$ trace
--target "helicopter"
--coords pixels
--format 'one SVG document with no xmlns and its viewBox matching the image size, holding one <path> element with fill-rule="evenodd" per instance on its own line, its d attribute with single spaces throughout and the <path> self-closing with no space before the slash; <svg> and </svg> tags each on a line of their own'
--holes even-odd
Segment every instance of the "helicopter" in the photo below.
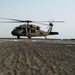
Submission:
<svg viewBox="0 0 75 75">
<path fill-rule="evenodd" d="M 3 19 L 12 20 L 12 22 L 11 21 L 9 22 L 1 22 L 3 23 L 25 23 L 14 28 L 11 32 L 11 33 L 13 36 L 17 36 L 17 39 L 20 39 L 20 36 L 27 36 L 30 40 L 31 38 L 32 37 L 37 37 L 44 36 L 46 40 L 48 38 L 45 36 L 52 35 L 58 35 L 60 33 L 56 32 L 53 32 L 52 30 L 53 26 L 53 22 L 64 22 L 62 21 L 38 21 L 24 20 L 12 19 L 8 18 L 4 18 L 0 17 L 0 19 Z M 45 22 L 49 22 L 49 24 L 44 24 L 44 23 L 42 24 L 45 25 L 49 25 L 49 27 L 47 31 L 42 30 L 41 31 L 40 26 L 35 25 L 32 23 L 39 23 L 41 24 L 43 23 L 41 23 L 39 22 Z"/>
</svg>

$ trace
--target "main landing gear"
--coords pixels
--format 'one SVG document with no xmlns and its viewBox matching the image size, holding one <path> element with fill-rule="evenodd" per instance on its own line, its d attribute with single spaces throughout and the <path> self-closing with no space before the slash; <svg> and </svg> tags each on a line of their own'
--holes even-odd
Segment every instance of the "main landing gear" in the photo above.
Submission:
<svg viewBox="0 0 75 75">
<path fill-rule="evenodd" d="M 17 39 L 20 39 L 20 36 L 17 36 Z"/>
</svg>

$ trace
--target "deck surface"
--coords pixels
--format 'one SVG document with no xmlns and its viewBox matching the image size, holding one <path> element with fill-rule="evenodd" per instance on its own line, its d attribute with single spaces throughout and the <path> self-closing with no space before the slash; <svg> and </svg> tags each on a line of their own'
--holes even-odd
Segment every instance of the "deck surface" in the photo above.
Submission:
<svg viewBox="0 0 75 75">
<path fill-rule="evenodd" d="M 0 39 L 0 75 L 75 75 L 75 40 L 42 40 L 30 39 L 32 40 L 26 39 Z"/>
</svg>

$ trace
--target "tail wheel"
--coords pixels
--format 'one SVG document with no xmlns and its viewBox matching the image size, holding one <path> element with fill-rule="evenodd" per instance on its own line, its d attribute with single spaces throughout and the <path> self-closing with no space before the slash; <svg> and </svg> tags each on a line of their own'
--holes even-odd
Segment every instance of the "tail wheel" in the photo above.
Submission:
<svg viewBox="0 0 75 75">
<path fill-rule="evenodd" d="M 17 36 L 17 39 L 20 39 L 20 36 Z"/>
</svg>

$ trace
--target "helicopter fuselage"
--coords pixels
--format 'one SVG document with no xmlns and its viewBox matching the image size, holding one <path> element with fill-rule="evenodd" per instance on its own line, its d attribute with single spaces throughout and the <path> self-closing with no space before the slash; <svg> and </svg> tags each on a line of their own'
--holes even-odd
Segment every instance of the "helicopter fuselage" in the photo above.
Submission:
<svg viewBox="0 0 75 75">
<path fill-rule="evenodd" d="M 20 38 L 20 36 L 27 36 L 29 38 L 39 36 L 47 36 L 48 34 L 48 33 L 42 30 L 41 30 L 39 26 L 31 25 L 20 25 L 20 26 L 15 28 L 11 33 L 13 33 L 11 34 L 18 37 L 16 38 Z"/>
</svg>

